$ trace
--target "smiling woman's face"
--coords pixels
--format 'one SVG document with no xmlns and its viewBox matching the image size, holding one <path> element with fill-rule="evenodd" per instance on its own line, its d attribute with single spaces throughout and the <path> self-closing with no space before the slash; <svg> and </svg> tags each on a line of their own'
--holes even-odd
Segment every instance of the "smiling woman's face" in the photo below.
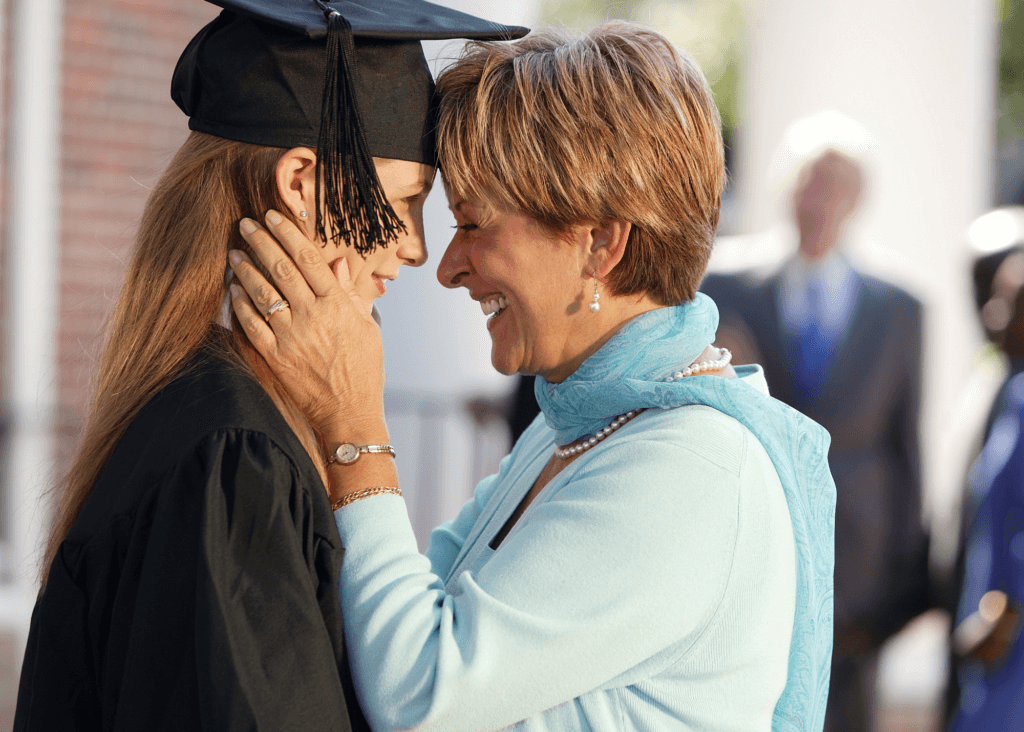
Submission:
<svg viewBox="0 0 1024 732">
<path fill-rule="evenodd" d="M 347 261 L 351 277 L 358 294 L 368 303 L 385 294 L 387 282 L 396 278 L 401 265 L 421 266 L 427 259 L 424 236 L 423 207 L 435 176 L 436 168 L 424 164 L 403 160 L 375 158 L 377 173 L 387 199 L 407 230 L 400 233 L 397 240 L 386 247 L 379 247 L 364 258 L 351 246 L 342 246 L 329 242 L 322 248 L 325 259 L 333 267 L 343 258 Z"/>
<path fill-rule="evenodd" d="M 449 202 L 457 223 L 457 230 L 438 267 L 438 280 L 447 287 L 466 287 L 473 299 L 480 302 L 492 342 L 491 360 L 495 369 L 504 374 L 523 373 L 541 374 L 551 381 L 561 381 L 573 372 L 585 358 L 596 337 L 596 319 L 588 308 L 594 281 L 588 274 L 585 253 L 588 227 L 580 226 L 565 237 L 554 238 L 534 220 L 513 211 L 497 211 L 481 202 L 450 195 Z"/>
</svg>

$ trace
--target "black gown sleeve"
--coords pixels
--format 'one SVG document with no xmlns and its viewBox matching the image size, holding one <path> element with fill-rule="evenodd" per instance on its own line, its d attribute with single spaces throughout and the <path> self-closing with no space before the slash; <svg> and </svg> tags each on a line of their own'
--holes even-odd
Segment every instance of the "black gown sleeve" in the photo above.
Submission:
<svg viewBox="0 0 1024 732">
<path fill-rule="evenodd" d="M 290 459 L 264 434 L 226 428 L 210 434 L 170 471 L 157 476 L 134 473 L 123 491 L 145 488 L 149 497 L 129 515 L 96 510 L 105 519 L 82 543 L 65 542 L 34 612 L 20 690 L 14 730 L 210 731 L 345 732 L 352 729 L 340 675 L 345 670 L 318 604 L 336 583 L 330 564 L 315 559 L 342 550 L 321 546 L 325 538 L 313 532 L 313 498 Z"/>
<path fill-rule="evenodd" d="M 223 445 L 211 449 L 208 461 L 199 461 L 197 481 L 205 481 L 204 507 L 196 575 L 195 642 L 203 730 L 332 731 L 349 729 L 348 718 L 335 655 L 317 602 L 316 591 L 320 579 L 310 562 L 314 554 L 311 495 L 297 486 L 294 466 L 261 436 L 243 432 L 223 435 Z M 267 482 L 291 486 L 291 491 L 267 490 Z"/>
</svg>

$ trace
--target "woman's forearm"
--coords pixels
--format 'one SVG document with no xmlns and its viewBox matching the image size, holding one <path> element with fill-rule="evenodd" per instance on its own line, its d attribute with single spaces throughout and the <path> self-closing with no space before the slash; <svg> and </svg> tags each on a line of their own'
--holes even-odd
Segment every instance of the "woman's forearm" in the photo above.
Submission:
<svg viewBox="0 0 1024 732">
<path fill-rule="evenodd" d="M 391 455 L 384 453 L 362 453 L 354 463 L 344 464 L 336 461 L 328 463 L 328 494 L 333 504 L 358 491 L 379 486 L 399 488 L 397 471 L 394 460 Z M 336 421 L 323 436 L 325 450 L 329 456 L 342 444 L 349 443 L 357 446 L 390 444 L 390 438 L 385 420 L 381 416 L 360 421 L 350 420 Z"/>
</svg>

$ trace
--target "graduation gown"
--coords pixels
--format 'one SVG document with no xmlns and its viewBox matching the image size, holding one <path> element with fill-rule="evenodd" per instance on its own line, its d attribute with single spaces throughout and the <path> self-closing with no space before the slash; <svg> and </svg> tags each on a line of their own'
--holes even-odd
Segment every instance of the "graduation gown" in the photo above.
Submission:
<svg viewBox="0 0 1024 732">
<path fill-rule="evenodd" d="M 246 374 L 216 357 L 202 352 L 180 376 L 145 406 L 119 442 L 51 566 L 45 588 L 34 609 L 18 695 L 14 730 L 126 730 L 204 730 L 343 731 L 368 729 L 355 700 L 346 659 L 337 589 L 343 551 L 325 489 L 309 457 L 264 390 Z"/>
</svg>

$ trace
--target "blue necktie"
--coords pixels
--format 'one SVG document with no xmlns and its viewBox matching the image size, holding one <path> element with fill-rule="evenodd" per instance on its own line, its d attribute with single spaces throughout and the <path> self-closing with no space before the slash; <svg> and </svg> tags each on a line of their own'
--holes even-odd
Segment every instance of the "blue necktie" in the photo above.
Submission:
<svg viewBox="0 0 1024 732">
<path fill-rule="evenodd" d="M 794 350 L 795 381 L 797 389 L 807 398 L 815 397 L 823 385 L 830 368 L 833 355 L 832 340 L 823 327 L 822 319 L 824 304 L 824 285 L 820 278 L 814 278 L 808 284 L 807 294 L 808 316 L 801 331 L 796 335 Z"/>
</svg>

